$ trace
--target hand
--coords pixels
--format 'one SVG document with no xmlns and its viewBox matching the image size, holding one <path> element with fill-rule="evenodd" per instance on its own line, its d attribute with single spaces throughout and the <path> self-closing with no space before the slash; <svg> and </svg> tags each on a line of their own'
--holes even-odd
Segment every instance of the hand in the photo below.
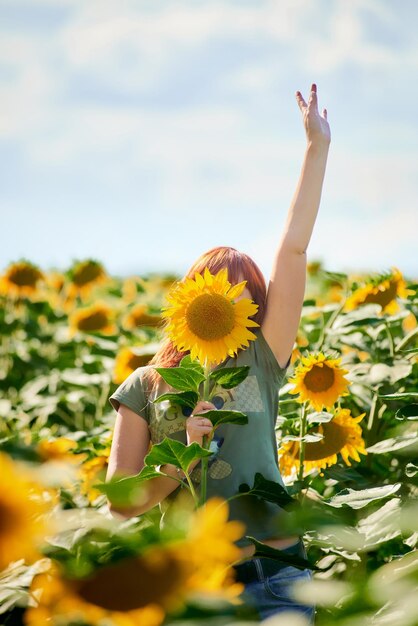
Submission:
<svg viewBox="0 0 418 626">
<path fill-rule="evenodd" d="M 308 142 L 318 144 L 329 145 L 331 139 L 330 128 L 327 119 L 327 111 L 324 107 L 322 110 L 322 115 L 320 115 L 318 110 L 317 87 L 314 82 L 312 85 L 308 103 L 306 103 L 300 91 L 296 91 L 296 99 L 303 116 L 303 120 Z"/>
<path fill-rule="evenodd" d="M 215 405 L 207 401 L 199 401 L 193 410 L 193 414 L 189 416 L 186 421 L 187 441 L 187 446 L 196 441 L 200 445 L 202 445 L 204 435 L 212 434 L 209 438 L 210 442 L 213 435 L 213 423 L 207 418 L 195 416 L 194 414 L 204 413 L 210 410 L 216 410 Z"/>
</svg>

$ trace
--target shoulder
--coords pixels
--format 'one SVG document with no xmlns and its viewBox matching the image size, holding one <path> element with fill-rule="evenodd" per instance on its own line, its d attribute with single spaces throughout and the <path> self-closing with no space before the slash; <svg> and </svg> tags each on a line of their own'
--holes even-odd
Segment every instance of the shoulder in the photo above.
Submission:
<svg viewBox="0 0 418 626">
<path fill-rule="evenodd" d="M 253 329 L 256 339 L 250 341 L 250 344 L 246 351 L 252 360 L 252 365 L 259 370 L 261 374 L 273 379 L 276 384 L 280 384 L 283 380 L 290 363 L 290 357 L 285 367 L 281 367 L 278 362 L 260 327 L 257 328 Z"/>
</svg>

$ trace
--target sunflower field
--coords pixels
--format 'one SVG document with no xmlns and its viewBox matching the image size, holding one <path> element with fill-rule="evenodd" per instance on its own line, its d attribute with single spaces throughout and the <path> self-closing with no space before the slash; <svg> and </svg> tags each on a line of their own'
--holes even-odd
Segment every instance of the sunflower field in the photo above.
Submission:
<svg viewBox="0 0 418 626">
<path fill-rule="evenodd" d="M 0 277 L 0 625 L 40 626 L 161 626 L 249 624 L 259 621 L 251 609 L 238 601 L 242 586 L 235 581 L 231 564 L 239 558 L 234 541 L 245 534 L 244 526 L 228 519 L 228 502 L 216 497 L 193 511 L 180 501 L 171 523 L 159 528 L 160 508 L 126 519 L 110 514 L 105 486 L 115 415 L 108 398 L 133 370 L 149 363 L 162 341 L 162 312 L 168 290 L 179 276 L 150 274 L 122 278 L 109 276 L 102 263 L 94 259 L 78 260 L 65 272 L 43 270 L 24 258 L 4 269 Z M 295 598 L 316 604 L 315 624 L 322 626 L 418 626 L 418 436 L 418 279 L 403 276 L 395 266 L 381 274 L 354 275 L 326 272 L 320 263 L 310 263 L 303 311 L 286 379 L 279 393 L 279 413 L 276 426 L 279 466 L 291 500 L 282 536 L 302 534 L 314 570 L 313 580 L 295 587 Z M 268 619 L 269 625 L 304 626 L 303 616 L 289 614 Z M 274 495 L 255 479 L 252 493 L 275 501 Z M 121 481 L 113 496 L 122 502 L 133 484 Z M 263 543 L 256 544 L 256 555 L 263 555 Z"/>
</svg>

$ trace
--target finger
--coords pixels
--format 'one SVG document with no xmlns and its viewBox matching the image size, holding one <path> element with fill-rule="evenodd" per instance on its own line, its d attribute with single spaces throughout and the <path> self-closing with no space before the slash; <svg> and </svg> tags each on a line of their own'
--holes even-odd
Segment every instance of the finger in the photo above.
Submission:
<svg viewBox="0 0 418 626">
<path fill-rule="evenodd" d="M 309 99 L 308 102 L 308 107 L 309 105 L 312 107 L 317 108 L 318 101 L 317 96 L 316 86 L 313 82 L 312 86 Z"/>
<path fill-rule="evenodd" d="M 299 106 L 302 111 L 307 108 L 307 104 L 304 99 L 300 91 L 296 91 L 296 96 L 297 102 Z"/>
</svg>

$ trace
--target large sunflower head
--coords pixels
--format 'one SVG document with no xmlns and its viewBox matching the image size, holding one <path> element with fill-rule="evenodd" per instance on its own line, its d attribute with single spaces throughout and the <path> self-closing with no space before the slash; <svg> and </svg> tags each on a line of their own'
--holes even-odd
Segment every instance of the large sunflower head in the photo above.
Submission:
<svg viewBox="0 0 418 626">
<path fill-rule="evenodd" d="M 317 354 L 310 354 L 306 357 L 302 356 L 301 359 L 302 363 L 295 368 L 294 377 L 287 380 L 295 385 L 293 389 L 288 392 L 291 394 L 300 394 L 295 400 L 300 403 L 308 401 L 314 410 L 321 411 L 324 407 L 328 410 L 330 410 L 339 397 L 348 395 L 347 387 L 351 383 L 343 377 L 348 371 L 340 367 L 341 358 L 333 359 L 320 352 Z"/>
<path fill-rule="evenodd" d="M 196 273 L 193 279 L 188 278 L 175 284 L 166 296 L 169 306 L 163 308 L 162 316 L 168 320 L 166 332 L 178 351 L 189 351 L 193 360 L 197 358 L 202 364 L 206 362 L 214 364 L 221 363 L 228 355 L 233 356 L 242 347 L 248 347 L 250 340 L 255 340 L 256 336 L 247 327 L 258 327 L 258 323 L 249 318 L 257 312 L 259 306 L 247 298 L 238 299 L 245 288 L 246 280 L 232 286 L 227 277 L 227 269 L 223 268 L 214 276 L 206 266 L 203 274 Z"/>
<path fill-rule="evenodd" d="M 56 624 L 78 622 L 86 622 L 91 625 L 109 623 L 119 626 L 157 626 L 162 623 L 168 613 L 184 609 L 186 599 L 194 594 L 203 594 L 209 597 L 217 596 L 233 603 L 240 603 L 238 596 L 243 592 L 243 584 L 235 582 L 231 563 L 238 559 L 240 550 L 233 542 L 242 536 L 245 528 L 242 523 L 234 520 L 228 521 L 228 504 L 220 498 L 212 498 L 188 519 L 184 537 L 163 544 L 150 546 L 141 553 L 103 566 L 83 578 L 69 579 L 63 569 L 53 562 L 48 572 L 36 575 L 32 581 L 31 594 L 38 599 L 38 605 L 27 609 L 25 614 L 27 626 L 43 626 L 46 622 Z"/>
<path fill-rule="evenodd" d="M 351 416 L 349 409 L 337 409 L 331 421 L 319 425 L 316 431 L 324 437 L 318 441 L 305 443 L 304 464 L 304 476 L 316 469 L 321 469 L 336 464 L 338 460 L 337 454 L 341 454 L 346 465 L 351 466 L 350 457 L 357 461 L 361 460 L 358 453 L 366 455 L 365 443 L 362 437 L 362 430 L 359 423 L 367 413 L 363 413 L 355 418 Z M 294 440 L 283 443 L 278 450 L 280 471 L 284 476 L 298 475 L 300 463 L 299 464 L 300 443 Z"/>
<path fill-rule="evenodd" d="M 399 309 L 399 305 L 396 299 L 399 297 L 404 298 L 416 292 L 407 288 L 407 284 L 398 268 L 392 267 L 390 271 L 371 278 L 361 286 L 356 286 L 351 296 L 347 298 L 344 308 L 347 311 L 352 310 L 363 304 L 375 303 L 381 305 L 381 313 L 395 314 Z"/>
<path fill-rule="evenodd" d="M 0 280 L 0 293 L 4 293 L 13 297 L 32 296 L 37 292 L 39 281 L 44 280 L 44 275 L 38 267 L 32 263 L 26 260 L 22 260 L 11 264 L 9 266 Z"/>
</svg>

